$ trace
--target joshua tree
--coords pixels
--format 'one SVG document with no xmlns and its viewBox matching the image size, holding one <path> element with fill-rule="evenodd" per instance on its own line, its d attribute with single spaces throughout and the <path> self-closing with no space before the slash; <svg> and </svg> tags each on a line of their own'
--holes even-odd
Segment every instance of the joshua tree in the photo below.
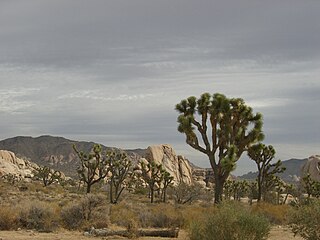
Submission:
<svg viewBox="0 0 320 240">
<path fill-rule="evenodd" d="M 248 189 L 249 195 L 248 193 L 249 199 L 249 203 L 251 206 L 253 202 L 254 201 L 252 200 L 257 198 L 258 189 L 257 188 L 257 181 L 251 181 L 253 182 L 248 182 Z"/>
<path fill-rule="evenodd" d="M 107 165 L 110 171 L 111 175 L 109 179 L 110 193 L 109 191 L 110 197 L 110 203 L 115 204 L 117 203 L 121 194 L 125 188 L 125 181 L 129 173 L 129 171 L 131 164 L 130 160 L 127 158 L 127 154 L 123 152 L 117 151 L 111 151 L 107 152 L 106 157 Z"/>
<path fill-rule="evenodd" d="M 163 169 L 161 164 L 157 164 L 153 161 L 149 162 L 147 164 L 143 162 L 140 162 L 141 166 L 141 176 L 143 179 L 147 184 L 149 188 L 150 202 L 153 203 L 154 201 L 154 195 L 155 191 L 160 189 L 161 183 L 163 179 Z"/>
<path fill-rule="evenodd" d="M 275 163 L 272 164 L 271 162 L 274 158 L 275 154 L 275 151 L 272 145 L 267 146 L 261 143 L 251 146 L 248 150 L 248 155 L 251 159 L 255 161 L 258 169 L 257 183 L 258 191 L 258 196 L 257 200 L 260 201 L 266 192 L 270 190 L 278 184 L 280 179 L 276 174 L 284 172 L 286 168 L 281 166 L 283 165 L 280 159 Z"/>
<path fill-rule="evenodd" d="M 236 163 L 242 154 L 249 147 L 264 138 L 262 131 L 262 116 L 260 113 L 254 114 L 251 107 L 247 106 L 243 100 L 239 98 L 228 98 L 221 94 L 217 93 L 212 96 L 208 93 L 203 93 L 198 100 L 193 96 L 181 101 L 180 103 L 176 105 L 176 109 L 180 114 L 178 117 L 178 131 L 185 134 L 186 138 L 186 143 L 195 149 L 208 156 L 212 168 L 214 173 L 215 185 L 215 203 L 219 203 L 222 199 L 223 186 L 231 171 L 235 169 Z"/>
<path fill-rule="evenodd" d="M 230 200 L 231 195 L 233 195 L 234 200 L 240 201 L 240 199 L 243 195 L 247 193 L 249 185 L 247 181 L 245 180 L 239 181 L 231 180 L 227 180 L 224 185 L 224 189 L 225 197 L 227 200 Z"/>
<path fill-rule="evenodd" d="M 302 179 L 303 186 L 305 190 L 308 195 L 308 199 L 310 199 L 311 196 L 316 197 L 320 197 L 320 182 L 316 181 L 311 178 L 310 174 L 306 174 Z"/>
<path fill-rule="evenodd" d="M 92 148 L 91 152 L 87 153 L 78 150 L 74 144 L 73 148 L 80 160 L 80 165 L 77 170 L 79 177 L 80 181 L 84 182 L 86 185 L 86 192 L 89 193 L 91 192 L 91 186 L 96 183 L 97 183 L 106 177 L 109 171 L 106 160 L 102 155 L 102 149 L 100 145 L 96 144 Z"/>
<path fill-rule="evenodd" d="M 38 179 L 42 180 L 44 186 L 46 186 L 50 185 L 55 181 L 61 181 L 61 172 L 56 170 L 51 169 L 50 167 L 45 166 L 41 167 L 41 166 L 37 168 L 36 168 L 34 172 L 34 177 Z"/>
<path fill-rule="evenodd" d="M 174 179 L 174 177 L 170 175 L 170 173 L 165 170 L 163 170 L 162 173 L 163 179 L 162 196 L 162 201 L 165 202 L 166 202 L 166 195 L 167 189 L 171 184 L 172 186 L 172 183 Z"/>
</svg>

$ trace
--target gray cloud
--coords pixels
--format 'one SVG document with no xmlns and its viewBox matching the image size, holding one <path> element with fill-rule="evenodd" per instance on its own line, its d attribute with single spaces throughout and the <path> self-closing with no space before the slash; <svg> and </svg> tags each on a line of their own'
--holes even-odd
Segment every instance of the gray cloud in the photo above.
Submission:
<svg viewBox="0 0 320 240">
<path fill-rule="evenodd" d="M 173 106 L 181 100 L 191 95 L 199 96 L 203 92 L 221 92 L 231 97 L 242 97 L 257 111 L 264 113 L 266 142 L 275 145 L 279 158 L 306 157 L 311 154 L 319 153 L 319 97 L 320 83 L 318 79 L 320 60 L 320 2 L 311 0 L 303 1 L 294 0 L 272 1 L 229 0 L 225 1 L 199 0 L 152 1 L 148 0 L 115 0 L 107 1 L 57 0 L 53 1 L 39 0 L 2 0 L 0 4 L 0 77 L 1 90 L 0 97 L 0 129 L 3 138 L 19 135 L 36 135 L 44 134 L 61 135 L 76 139 L 97 141 L 108 145 L 126 148 L 145 147 L 151 144 L 170 143 L 176 148 L 178 153 L 184 154 L 199 165 L 209 166 L 205 157 L 185 145 L 183 136 L 176 131 L 176 113 Z M 236 174 L 242 173 L 253 167 L 247 160 L 241 160 Z"/>
</svg>

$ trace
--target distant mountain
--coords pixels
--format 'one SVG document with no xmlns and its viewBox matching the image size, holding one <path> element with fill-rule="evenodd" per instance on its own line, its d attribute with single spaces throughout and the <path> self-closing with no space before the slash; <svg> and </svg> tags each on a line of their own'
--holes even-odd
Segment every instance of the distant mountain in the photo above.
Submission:
<svg viewBox="0 0 320 240">
<path fill-rule="evenodd" d="M 34 138 L 32 137 L 19 136 L 17 137 L 11 138 L 0 141 L 0 150 L 8 150 L 14 152 L 18 157 L 27 159 L 32 161 L 39 165 L 49 166 L 57 170 L 63 171 L 67 175 L 72 176 L 76 176 L 76 170 L 79 161 L 72 147 L 74 143 L 79 150 L 90 151 L 95 143 L 93 142 L 77 141 L 71 140 L 61 137 L 46 136 L 42 136 Z M 146 150 L 144 149 L 138 149 L 136 150 L 126 150 L 126 151 L 130 158 L 134 161 L 138 159 L 143 156 Z M 102 145 L 103 149 L 108 149 L 108 147 Z"/>
<path fill-rule="evenodd" d="M 307 159 L 291 159 L 283 161 L 282 162 L 283 166 L 286 167 L 286 171 L 283 173 L 279 174 L 279 175 L 284 181 L 289 182 L 296 182 L 300 176 L 301 174 L 302 167 L 307 161 Z M 250 172 L 248 173 L 243 175 L 238 178 L 244 179 L 251 180 L 256 178 L 257 174 L 257 172 Z"/>
</svg>

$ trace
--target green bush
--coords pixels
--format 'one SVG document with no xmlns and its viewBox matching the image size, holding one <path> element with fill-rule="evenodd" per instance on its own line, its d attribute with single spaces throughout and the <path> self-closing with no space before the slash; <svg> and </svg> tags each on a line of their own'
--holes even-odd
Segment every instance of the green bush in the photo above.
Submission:
<svg viewBox="0 0 320 240">
<path fill-rule="evenodd" d="M 303 238 L 309 240 L 316 240 L 320 239 L 320 200 L 313 200 L 315 201 L 306 202 L 308 203 L 298 206 L 297 206 L 290 211 L 289 216 L 289 222 L 291 229 L 294 234 L 295 235 L 299 235 Z"/>
<path fill-rule="evenodd" d="M 202 221 L 197 221 L 191 222 L 190 226 L 189 231 L 190 240 L 257 240 L 261 240 L 266 239 L 270 230 L 270 225 L 267 219 L 263 216 L 255 213 L 251 213 L 248 208 L 246 209 L 242 206 L 228 203 L 224 203 L 217 207 L 214 211 L 206 213 Z"/>
</svg>

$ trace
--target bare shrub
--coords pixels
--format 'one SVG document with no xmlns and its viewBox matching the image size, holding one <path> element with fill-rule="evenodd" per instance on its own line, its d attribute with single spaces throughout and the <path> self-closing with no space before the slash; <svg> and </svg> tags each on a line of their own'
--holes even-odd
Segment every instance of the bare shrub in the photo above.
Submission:
<svg viewBox="0 0 320 240">
<path fill-rule="evenodd" d="M 105 200 L 102 195 L 98 195 L 88 194 L 84 198 L 77 202 L 69 204 L 62 208 L 61 217 L 64 227 L 68 229 L 77 229 L 88 228 L 92 227 L 99 228 L 107 227 L 109 222 L 109 216 L 108 212 L 109 210 L 107 206 L 105 206 Z"/>
<path fill-rule="evenodd" d="M 61 217 L 63 224 L 64 227 L 71 230 L 72 229 L 77 229 L 81 227 L 84 221 L 84 218 L 81 206 L 80 204 L 71 204 L 62 208 L 61 213 Z"/>
<path fill-rule="evenodd" d="M 19 224 L 23 227 L 29 229 L 34 229 L 39 231 L 50 232 L 56 229 L 59 225 L 59 217 L 53 206 L 45 203 L 43 202 L 32 202 L 32 203 L 24 205 L 22 209 L 20 210 L 19 215 Z"/>
</svg>

